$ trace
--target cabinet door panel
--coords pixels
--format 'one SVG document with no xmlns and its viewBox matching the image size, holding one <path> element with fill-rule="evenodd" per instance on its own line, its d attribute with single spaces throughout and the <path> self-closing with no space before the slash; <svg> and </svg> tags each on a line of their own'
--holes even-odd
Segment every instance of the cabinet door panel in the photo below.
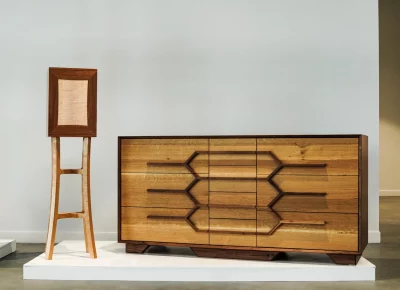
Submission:
<svg viewBox="0 0 400 290">
<path fill-rule="evenodd" d="M 270 155 L 261 152 L 271 151 L 283 164 L 299 164 L 303 165 L 314 164 L 326 164 L 326 167 L 286 167 L 281 170 L 279 174 L 314 175 L 358 175 L 358 138 L 257 138 L 257 149 L 258 153 L 257 158 L 258 169 L 257 171 L 258 175 L 269 175 L 277 166 L 277 162 Z"/>
<path fill-rule="evenodd" d="M 189 160 L 193 153 L 200 152 L 189 164 L 197 174 L 204 176 L 208 176 L 208 139 L 189 139 L 121 139 L 121 172 L 150 173 L 183 173 L 190 174 L 190 171 L 183 165 L 176 165 L 176 163 L 183 163 Z"/>
<path fill-rule="evenodd" d="M 283 212 L 279 213 L 281 220 L 272 213 L 266 210 L 258 210 L 257 215 L 258 218 L 257 223 L 258 228 L 257 247 L 270 247 L 317 250 L 315 249 L 327 250 L 358 251 L 358 214 L 315 213 Z"/>
<path fill-rule="evenodd" d="M 177 219 L 176 217 L 184 217 L 191 209 L 175 209 L 153 208 L 121 207 L 121 236 L 122 240 L 139 241 L 168 242 L 180 243 L 209 244 L 208 226 L 209 222 L 208 215 L 208 210 L 204 209 L 198 209 L 190 218 L 191 222 L 200 230 L 205 232 L 197 232 L 183 219 Z M 176 218 L 149 218 L 149 216 L 175 217 Z"/>
</svg>

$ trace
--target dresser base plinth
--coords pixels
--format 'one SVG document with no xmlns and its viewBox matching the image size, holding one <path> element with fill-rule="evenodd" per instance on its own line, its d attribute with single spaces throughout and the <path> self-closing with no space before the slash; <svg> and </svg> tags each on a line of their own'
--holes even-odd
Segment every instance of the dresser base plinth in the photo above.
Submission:
<svg viewBox="0 0 400 290">
<path fill-rule="evenodd" d="M 336 264 L 341 265 L 357 265 L 358 262 L 361 257 L 361 255 L 345 254 L 328 254 L 328 255 L 332 261 Z"/>
<path fill-rule="evenodd" d="M 191 250 L 199 257 L 215 258 L 234 259 L 256 260 L 267 261 L 272 261 L 278 259 L 282 259 L 286 258 L 286 254 L 284 252 L 262 251 L 245 250 L 223 249 L 204 248 L 198 247 L 191 247 Z"/>
</svg>

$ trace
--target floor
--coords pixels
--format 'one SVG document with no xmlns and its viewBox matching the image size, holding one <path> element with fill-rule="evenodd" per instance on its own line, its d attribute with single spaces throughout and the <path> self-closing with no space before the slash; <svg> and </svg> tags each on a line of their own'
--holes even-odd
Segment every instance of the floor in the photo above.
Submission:
<svg viewBox="0 0 400 290">
<path fill-rule="evenodd" d="M 31 281 L 22 279 L 22 265 L 29 261 L 44 251 L 44 244 L 17 244 L 17 251 L 14 253 L 0 260 L 0 290 L 17 289 L 41 290 L 50 289 L 78 289 L 82 290 L 91 289 L 102 289 L 106 290 L 123 289 L 139 289 L 143 290 L 158 289 L 168 290 L 193 289 L 211 289 L 248 290 L 265 289 L 272 290 L 277 289 L 281 290 L 290 289 L 302 290 L 325 289 L 336 289 L 340 290 L 361 289 L 365 290 L 372 289 L 400 289 L 400 198 L 396 197 L 381 197 L 380 202 L 380 228 L 382 236 L 382 244 L 369 244 L 363 255 L 369 260 L 376 265 L 376 281 L 372 282 L 289 282 L 243 282 L 239 283 L 213 282 L 187 282 L 183 283 L 175 282 L 105 282 L 88 281 L 86 282 L 80 281 L 43 281 L 33 280 Z"/>
</svg>

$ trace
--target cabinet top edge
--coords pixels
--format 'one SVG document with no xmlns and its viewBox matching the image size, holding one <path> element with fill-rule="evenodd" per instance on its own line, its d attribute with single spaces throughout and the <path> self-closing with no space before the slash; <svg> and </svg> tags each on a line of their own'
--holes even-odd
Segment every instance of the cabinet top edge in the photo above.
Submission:
<svg viewBox="0 0 400 290">
<path fill-rule="evenodd" d="M 118 139 L 146 139 L 150 138 L 155 139 L 171 139 L 169 138 L 177 139 L 208 138 L 358 138 L 362 136 L 367 137 L 367 135 L 361 134 L 321 134 L 307 135 L 298 134 L 296 135 L 177 135 L 166 135 L 158 136 L 160 135 L 148 136 L 118 136 Z"/>
</svg>

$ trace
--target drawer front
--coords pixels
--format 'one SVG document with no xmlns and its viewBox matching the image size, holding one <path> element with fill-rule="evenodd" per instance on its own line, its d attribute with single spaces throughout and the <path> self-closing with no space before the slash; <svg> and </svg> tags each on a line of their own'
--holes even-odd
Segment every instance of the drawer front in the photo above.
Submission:
<svg viewBox="0 0 400 290">
<path fill-rule="evenodd" d="M 200 204 L 207 205 L 209 196 L 208 189 L 208 179 L 201 179 L 194 183 L 194 177 L 190 174 L 159 174 L 137 173 L 121 173 L 121 206 L 127 206 L 150 207 L 181 208 L 192 208 L 194 204 L 190 197 L 193 197 Z"/>
<path fill-rule="evenodd" d="M 257 247 L 257 212 L 255 207 L 251 208 L 235 208 L 219 207 L 221 208 L 210 207 L 210 244 L 217 245 L 242 246 L 246 246 Z"/>
<path fill-rule="evenodd" d="M 285 212 L 279 213 L 281 219 L 271 212 L 267 210 L 258 210 L 257 215 L 257 223 L 258 227 L 257 244 L 258 247 L 270 247 L 318 250 L 358 251 L 358 214 L 318 213 L 307 213 Z"/>
<path fill-rule="evenodd" d="M 358 213 L 358 176 L 313 176 L 291 175 L 277 175 L 272 179 L 283 193 L 279 199 L 276 199 L 278 192 L 276 188 L 269 183 L 266 179 L 257 180 L 257 205 L 260 207 L 265 207 L 272 204 L 272 208 L 276 211 L 316 212 L 349 213 Z"/>
<path fill-rule="evenodd" d="M 127 207 L 122 207 L 121 212 L 121 240 L 144 241 L 161 242 L 182 243 L 205 244 L 209 243 L 208 225 L 209 221 L 208 214 L 208 210 L 199 209 L 190 217 L 189 222 L 184 218 L 191 209 L 175 209 L 153 208 Z M 198 231 L 195 231 L 189 223 L 194 224 Z"/>
<path fill-rule="evenodd" d="M 199 175 L 204 176 L 208 176 L 208 139 L 121 139 L 121 172 L 125 173 L 129 172 L 140 173 L 173 173 L 190 174 L 190 171 L 185 166 L 185 162 L 190 164 L 191 168 Z M 191 159 L 196 152 L 198 153 L 191 161 Z"/>
<path fill-rule="evenodd" d="M 258 157 L 257 162 L 258 168 L 257 173 L 261 176 L 266 176 L 272 173 L 277 166 L 277 161 L 265 152 L 272 152 L 281 163 L 286 164 L 306 165 L 311 164 L 325 164 L 325 167 L 285 167 L 278 174 L 313 175 L 358 175 L 358 138 L 257 138 L 257 145 Z"/>
</svg>

